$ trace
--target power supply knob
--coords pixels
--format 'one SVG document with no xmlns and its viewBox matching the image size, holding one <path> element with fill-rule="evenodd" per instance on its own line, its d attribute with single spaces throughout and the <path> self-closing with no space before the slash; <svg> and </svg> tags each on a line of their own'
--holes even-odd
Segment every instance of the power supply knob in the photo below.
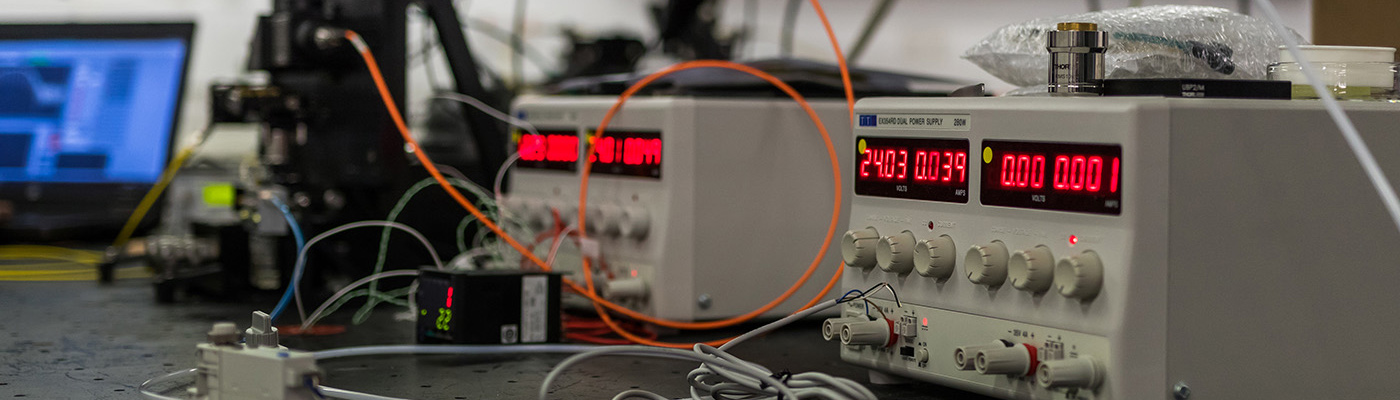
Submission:
<svg viewBox="0 0 1400 400">
<path fill-rule="evenodd" d="M 1007 276 L 1008 250 L 1002 241 L 994 241 L 988 244 L 972 246 L 966 254 L 965 261 L 965 266 L 969 280 L 974 283 L 993 287 L 997 287 L 1003 284 Z"/>
<path fill-rule="evenodd" d="M 588 213 L 585 223 L 589 233 L 611 237 L 615 237 L 619 235 L 620 231 L 619 223 L 621 211 L 619 207 L 612 205 L 605 204 L 601 205 L 588 207 Z"/>
<path fill-rule="evenodd" d="M 1055 262 L 1051 251 L 1048 247 L 1041 245 L 1031 249 L 1018 251 L 1011 255 L 1008 265 L 1008 276 L 1011 280 L 1012 286 L 1017 289 L 1038 294 L 1046 291 L 1051 287 Z"/>
<path fill-rule="evenodd" d="M 877 243 L 876 254 L 877 265 L 884 271 L 897 273 L 901 275 L 909 274 L 914 267 L 914 261 L 915 245 L 917 240 L 911 231 L 906 230 L 898 234 L 881 238 Z"/>
<path fill-rule="evenodd" d="M 922 276 L 942 280 L 949 278 L 953 273 L 956 262 L 956 250 L 953 240 L 947 235 L 942 235 L 937 238 L 921 241 L 915 246 L 914 264 L 916 272 Z"/>
<path fill-rule="evenodd" d="M 622 209 L 620 227 L 621 225 L 621 233 L 623 236 L 635 239 L 643 239 L 648 235 L 650 227 L 650 214 L 646 208 L 641 206 L 629 206 Z"/>
<path fill-rule="evenodd" d="M 1038 369 L 1036 379 L 1043 388 L 1072 387 L 1095 389 L 1103 382 L 1104 368 L 1092 357 L 1085 356 L 1077 358 L 1044 361 Z"/>
<path fill-rule="evenodd" d="M 876 245 L 880 237 L 877 230 L 871 226 L 863 229 L 849 231 L 842 237 L 842 256 L 846 265 L 869 270 L 874 267 L 877 261 L 875 251 Z"/>
<path fill-rule="evenodd" d="M 1054 273 L 1054 284 L 1061 295 L 1070 298 L 1085 301 L 1094 299 L 1100 291 L 1102 284 L 1103 267 L 1099 257 L 1094 251 L 1085 251 L 1077 255 L 1061 259 L 1057 264 Z"/>
<path fill-rule="evenodd" d="M 925 348 L 921 347 L 916 350 L 915 354 L 915 358 L 916 362 L 921 363 L 925 363 L 929 361 L 930 356 L 929 351 Z"/>
</svg>

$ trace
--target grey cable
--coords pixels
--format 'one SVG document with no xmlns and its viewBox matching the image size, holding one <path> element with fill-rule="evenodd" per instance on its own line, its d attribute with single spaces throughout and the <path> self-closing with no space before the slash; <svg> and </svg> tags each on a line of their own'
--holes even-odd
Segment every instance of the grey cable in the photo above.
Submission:
<svg viewBox="0 0 1400 400">
<path fill-rule="evenodd" d="M 795 26 L 797 21 L 798 15 L 801 8 L 802 0 L 788 0 L 783 17 L 781 28 L 780 51 L 780 57 L 784 58 L 788 58 L 792 56 L 794 41 Z"/>
<path fill-rule="evenodd" d="M 523 41 L 523 37 L 525 33 L 525 22 L 526 16 L 527 0 L 515 0 L 514 20 L 512 27 L 512 40 L 511 44 L 512 48 L 511 64 L 512 68 L 512 89 L 518 92 L 524 87 L 524 72 L 522 55 L 524 46 Z"/>
<path fill-rule="evenodd" d="M 847 55 L 847 64 L 855 64 L 863 54 L 870 40 L 876 31 L 883 23 L 896 0 L 880 0 L 874 7 L 867 19 L 859 37 Z"/>
</svg>

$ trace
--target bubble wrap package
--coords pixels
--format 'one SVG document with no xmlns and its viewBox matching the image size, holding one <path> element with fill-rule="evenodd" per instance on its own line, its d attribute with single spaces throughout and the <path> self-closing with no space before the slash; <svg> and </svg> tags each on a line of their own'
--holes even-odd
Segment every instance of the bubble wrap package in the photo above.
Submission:
<svg viewBox="0 0 1400 400">
<path fill-rule="evenodd" d="M 1258 79 L 1266 79 L 1268 65 L 1277 61 L 1283 40 L 1270 29 L 1267 21 L 1216 7 L 1165 5 L 1112 10 L 1038 19 L 1002 27 L 968 50 L 963 56 L 998 78 L 1015 85 L 1044 87 L 1048 82 L 1049 54 L 1046 49 L 1046 33 L 1061 22 L 1093 22 L 1108 35 L 1104 72 L 1107 79 L 1154 78 Z M 1306 43 L 1297 33 L 1289 31 L 1301 43 Z"/>
</svg>

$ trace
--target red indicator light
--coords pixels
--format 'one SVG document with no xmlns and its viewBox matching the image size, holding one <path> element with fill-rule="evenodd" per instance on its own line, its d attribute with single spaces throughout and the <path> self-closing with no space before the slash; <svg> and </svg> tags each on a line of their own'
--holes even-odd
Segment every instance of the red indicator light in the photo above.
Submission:
<svg viewBox="0 0 1400 400">
<path fill-rule="evenodd" d="M 928 319 L 927 317 L 923 317 L 921 322 L 923 327 L 928 327 Z"/>
<path fill-rule="evenodd" d="M 446 299 L 445 304 L 445 308 L 450 308 L 452 307 L 453 295 L 453 287 L 448 287 Z"/>
<path fill-rule="evenodd" d="M 1068 241 L 1071 246 L 1075 245 L 1079 242 L 1079 238 L 1075 235 L 1070 235 L 1068 239 Z"/>
<path fill-rule="evenodd" d="M 636 277 L 638 276 L 638 271 L 636 270 L 632 270 L 630 273 L 631 277 L 635 278 Z"/>
</svg>

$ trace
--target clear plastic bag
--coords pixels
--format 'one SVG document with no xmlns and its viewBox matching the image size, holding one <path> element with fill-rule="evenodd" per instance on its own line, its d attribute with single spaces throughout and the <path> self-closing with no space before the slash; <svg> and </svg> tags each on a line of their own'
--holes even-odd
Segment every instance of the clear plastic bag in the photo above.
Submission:
<svg viewBox="0 0 1400 400">
<path fill-rule="evenodd" d="M 963 56 L 996 77 L 1017 86 L 1045 86 L 1048 81 L 1049 54 L 1046 49 L 1046 32 L 1054 29 L 1058 22 L 1092 22 L 1109 35 L 1105 57 L 1105 79 L 1147 78 L 1266 79 L 1269 65 L 1279 61 L 1278 48 L 1285 42 L 1269 28 L 1267 21 L 1216 7 L 1166 5 L 1113 10 L 1037 19 L 1000 28 L 967 51 Z M 1306 42 L 1295 32 L 1290 31 L 1302 43 Z"/>
</svg>

